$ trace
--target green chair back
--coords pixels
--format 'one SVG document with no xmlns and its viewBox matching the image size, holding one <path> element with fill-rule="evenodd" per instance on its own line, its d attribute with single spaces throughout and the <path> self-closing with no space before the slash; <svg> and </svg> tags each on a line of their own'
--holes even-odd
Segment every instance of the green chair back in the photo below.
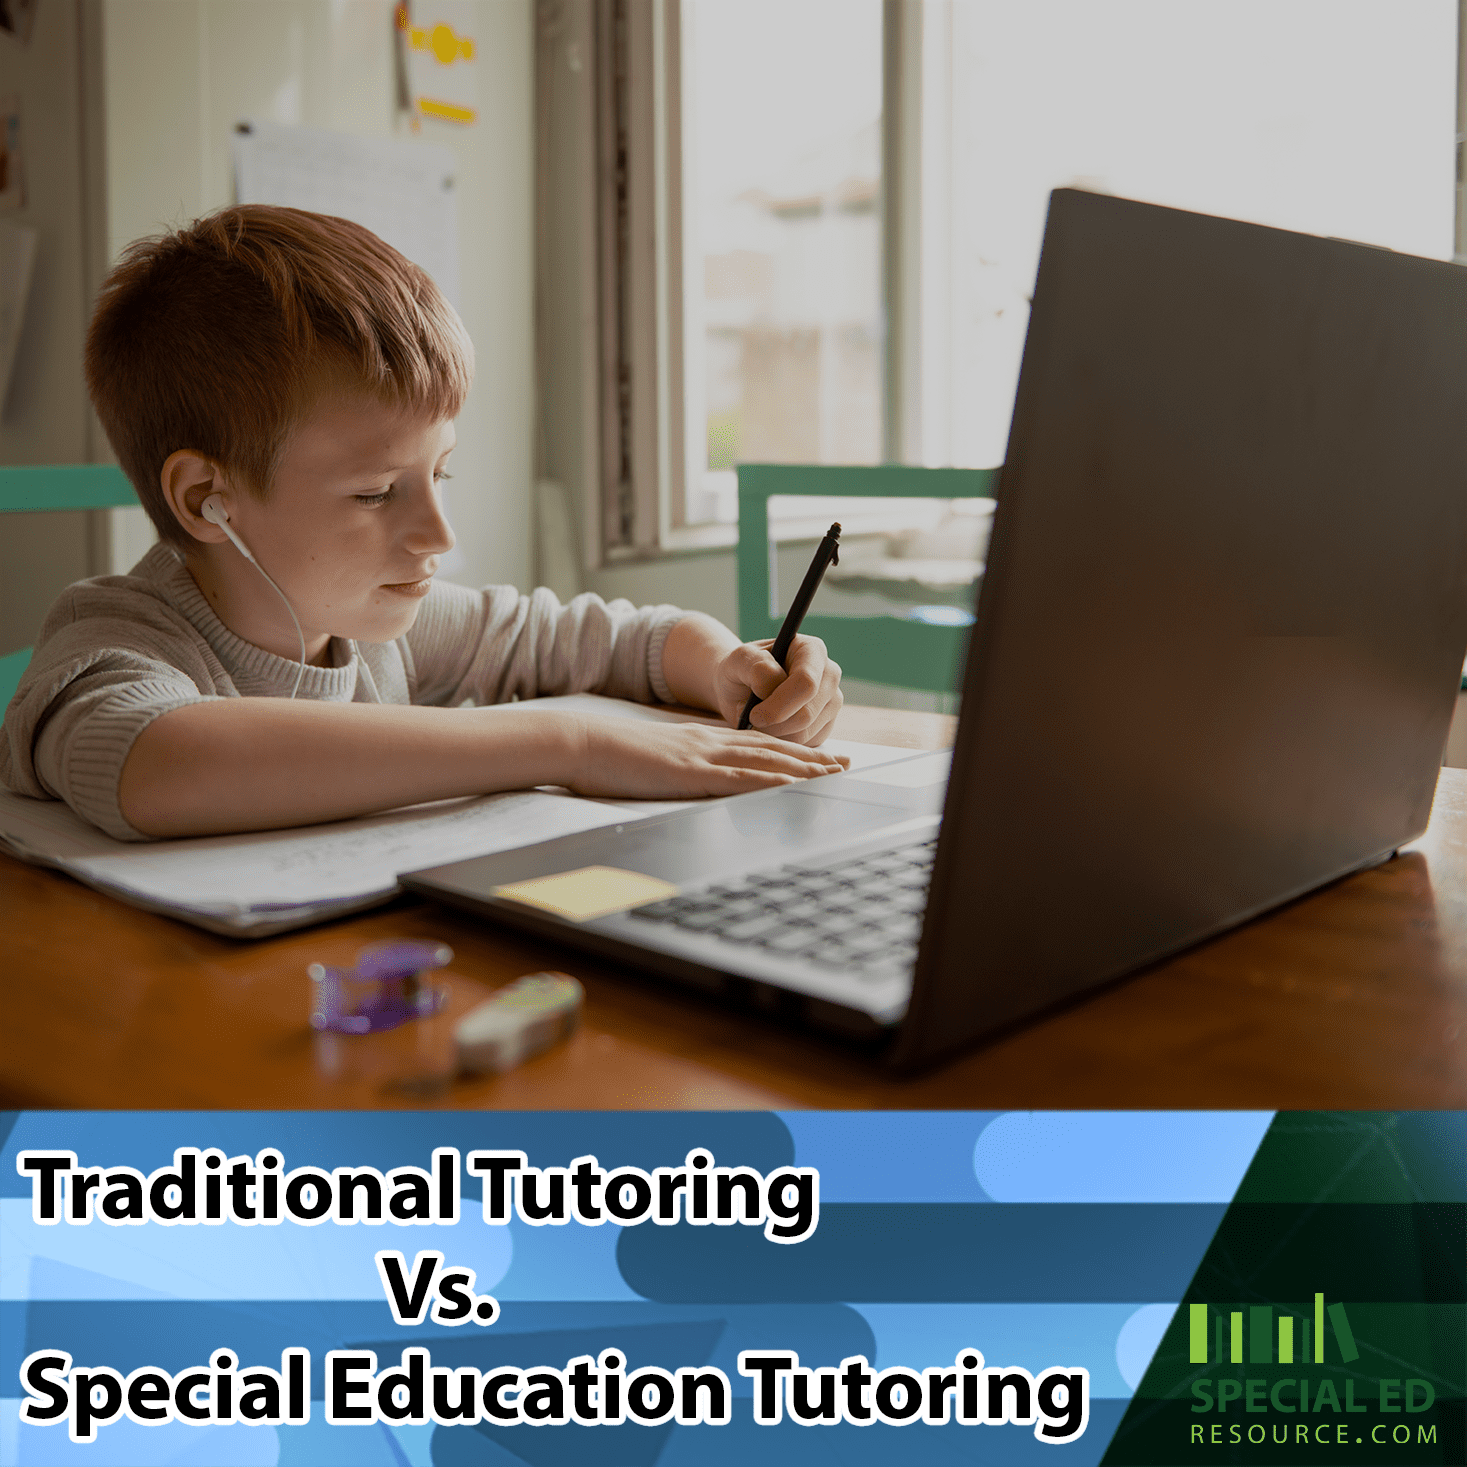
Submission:
<svg viewBox="0 0 1467 1467">
<path fill-rule="evenodd" d="M 85 465 L 0 466 L 0 512 L 41 512 L 91 510 L 138 505 L 136 494 L 121 469 L 111 465 L 89 464 Z M 24 648 L 0 657 L 0 717 L 13 695 L 30 660 L 31 648 Z"/>
<path fill-rule="evenodd" d="M 929 499 L 992 498 L 996 491 L 999 469 L 924 468 L 898 465 L 838 466 L 747 464 L 738 466 L 738 588 L 739 636 L 745 641 L 775 637 L 782 621 L 775 597 L 775 547 L 769 531 L 768 500 L 776 495 Z M 891 686 L 937 693 L 953 693 L 959 688 L 968 632 L 967 626 L 933 625 L 896 616 L 853 617 L 811 614 L 806 617 L 801 631 L 821 637 L 845 675 Z"/>
</svg>

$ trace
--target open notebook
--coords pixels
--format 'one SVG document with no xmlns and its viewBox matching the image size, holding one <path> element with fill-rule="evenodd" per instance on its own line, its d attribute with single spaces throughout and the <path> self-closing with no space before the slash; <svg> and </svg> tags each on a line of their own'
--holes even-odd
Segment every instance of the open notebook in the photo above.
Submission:
<svg viewBox="0 0 1467 1467">
<path fill-rule="evenodd" d="M 132 904 L 232 936 L 262 937 L 380 903 L 398 893 L 398 873 L 537 843 L 552 838 L 668 812 L 691 802 L 585 799 L 561 790 L 538 789 L 437 802 L 334 823 L 278 831 L 142 843 L 118 842 L 94 829 L 59 801 L 37 801 L 0 791 L 0 844 L 22 859 L 59 868 L 82 882 Z M 583 693 L 534 703 L 603 715 L 667 721 L 717 721 Z M 850 756 L 854 768 L 908 756 L 912 751 L 831 739 L 826 747 Z"/>
</svg>

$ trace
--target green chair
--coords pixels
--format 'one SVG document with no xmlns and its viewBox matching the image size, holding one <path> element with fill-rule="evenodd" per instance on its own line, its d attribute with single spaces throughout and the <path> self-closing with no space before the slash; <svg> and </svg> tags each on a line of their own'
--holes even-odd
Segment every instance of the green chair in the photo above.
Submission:
<svg viewBox="0 0 1467 1467">
<path fill-rule="evenodd" d="M 998 483 L 999 469 L 940 469 L 893 465 L 867 467 L 746 464 L 738 466 L 739 521 L 737 558 L 739 634 L 744 641 L 775 637 L 782 621 L 774 591 L 775 544 L 770 535 L 768 501 L 774 495 L 932 499 L 993 498 Z M 808 614 L 801 631 L 821 637 L 847 677 L 932 693 L 953 693 L 959 688 L 969 626 L 935 624 L 898 615 L 843 616 Z"/>
<path fill-rule="evenodd" d="M 41 512 L 91 510 L 138 505 L 136 494 L 121 469 L 111 465 L 87 464 L 14 467 L 0 467 L 0 512 Z M 14 693 L 31 657 L 30 647 L 0 657 L 0 717 Z"/>
</svg>

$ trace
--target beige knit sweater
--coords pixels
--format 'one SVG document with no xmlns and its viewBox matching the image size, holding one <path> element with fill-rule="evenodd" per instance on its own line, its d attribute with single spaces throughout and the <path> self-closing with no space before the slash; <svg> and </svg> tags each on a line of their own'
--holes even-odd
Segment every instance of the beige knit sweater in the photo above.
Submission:
<svg viewBox="0 0 1467 1467">
<path fill-rule="evenodd" d="M 136 737 L 155 717 L 185 704 L 244 696 L 288 697 L 301 665 L 245 642 L 219 621 L 176 551 L 158 544 L 126 575 L 81 581 L 64 591 L 46 618 L 32 659 L 0 729 L 0 784 L 19 795 L 62 799 L 84 818 L 120 840 L 148 839 L 125 821 L 118 804 L 119 773 Z M 590 690 L 643 702 L 672 699 L 662 674 L 662 650 L 668 632 L 685 613 L 671 606 L 636 607 L 585 593 L 564 607 L 548 589 L 524 596 L 511 587 L 468 588 L 435 582 L 410 632 L 392 643 L 368 645 L 332 638 L 326 666 L 306 666 L 296 697 L 324 701 L 457 706 Z"/>
</svg>

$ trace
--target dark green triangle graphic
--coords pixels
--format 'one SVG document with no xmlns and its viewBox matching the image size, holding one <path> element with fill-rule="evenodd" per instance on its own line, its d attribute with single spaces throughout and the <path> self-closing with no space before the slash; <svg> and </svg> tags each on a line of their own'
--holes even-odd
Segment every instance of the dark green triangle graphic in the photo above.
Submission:
<svg viewBox="0 0 1467 1467">
<path fill-rule="evenodd" d="M 1281 1113 L 1271 1125 L 1102 1460 L 1104 1467 L 1177 1467 L 1191 1463 L 1350 1462 L 1364 1464 L 1467 1462 L 1464 1403 L 1467 1392 L 1467 1113 Z"/>
</svg>

